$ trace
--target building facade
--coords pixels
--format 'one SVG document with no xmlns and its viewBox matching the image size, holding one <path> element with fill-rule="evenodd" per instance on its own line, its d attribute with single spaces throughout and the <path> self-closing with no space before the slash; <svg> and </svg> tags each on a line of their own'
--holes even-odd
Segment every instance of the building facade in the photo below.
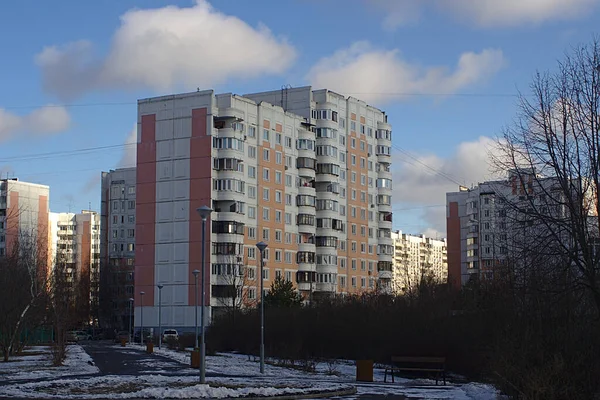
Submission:
<svg viewBox="0 0 600 400">
<path fill-rule="evenodd" d="M 48 186 L 24 182 L 14 178 L 0 180 L 0 256 L 9 255 L 15 244 L 19 243 L 33 245 L 40 257 L 47 258 L 49 262 L 51 258 L 49 248 L 49 194 L 50 190 Z"/>
<path fill-rule="evenodd" d="M 100 251 L 101 265 L 101 317 L 103 326 L 120 330 L 127 330 L 132 312 L 132 300 L 134 293 L 135 237 L 136 221 L 136 168 L 123 168 L 102 173 L 101 186 L 101 247 Z"/>
<path fill-rule="evenodd" d="M 67 281 L 72 283 L 78 294 L 78 301 L 86 317 L 86 322 L 93 327 L 98 325 L 100 275 L 100 216 L 94 211 L 84 210 L 80 213 L 50 213 L 49 219 L 50 223 L 51 245 L 54 264 L 63 262 L 67 275 Z"/>
<path fill-rule="evenodd" d="M 561 192 L 552 187 L 559 182 L 551 177 L 540 177 L 531 169 L 509 170 L 507 179 L 483 182 L 471 188 L 460 187 L 458 192 L 447 193 L 447 228 L 449 280 L 457 288 L 475 278 L 492 279 L 508 260 L 514 265 L 523 264 L 526 253 L 542 255 L 544 247 L 556 244 L 553 240 L 561 241 L 567 247 L 570 240 L 569 236 L 561 237 L 547 234 L 551 228 L 546 225 L 553 217 L 557 224 L 564 222 L 567 217 L 566 202 L 560 198 Z"/>
<path fill-rule="evenodd" d="M 164 286 L 161 291 L 162 327 L 194 328 L 196 283 L 192 271 L 202 269 L 202 221 L 195 209 L 206 204 L 214 210 L 207 224 L 204 260 L 208 278 L 205 285 L 206 301 L 215 314 L 237 305 L 232 303 L 234 297 L 242 298 L 242 303 L 253 304 L 259 295 L 259 254 L 255 243 L 266 241 L 264 283 L 266 289 L 277 275 L 295 283 L 306 298 L 372 290 L 391 290 L 393 252 L 391 196 L 391 127 L 384 112 L 357 99 L 345 97 L 330 91 L 305 87 L 242 96 L 204 91 L 138 101 L 138 119 L 135 275 L 135 326 L 140 327 L 142 311 L 145 327 L 158 327 L 159 284 Z M 232 276 L 242 277 L 233 285 Z"/>
<path fill-rule="evenodd" d="M 422 282 L 429 282 L 439 284 L 447 283 L 448 273 L 447 250 L 447 243 L 446 239 L 436 239 L 420 235 L 413 235 L 397 231 L 392 233 L 395 251 L 392 284 L 393 292 L 397 294 L 405 294 L 417 290 Z"/>
</svg>

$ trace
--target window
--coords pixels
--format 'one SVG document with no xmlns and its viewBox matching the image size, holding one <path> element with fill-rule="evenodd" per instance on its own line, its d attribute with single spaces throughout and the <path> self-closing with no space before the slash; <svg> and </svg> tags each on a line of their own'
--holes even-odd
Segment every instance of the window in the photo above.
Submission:
<svg viewBox="0 0 600 400">
<path fill-rule="evenodd" d="M 262 240 L 268 241 L 270 236 L 269 234 L 270 232 L 268 228 L 263 228 L 262 233 Z"/>
<path fill-rule="evenodd" d="M 254 166 L 248 166 L 248 177 L 251 178 L 256 178 L 256 167 Z"/>
<path fill-rule="evenodd" d="M 252 126 L 249 126 L 248 129 L 248 136 L 254 138 L 256 135 L 256 127 Z"/>
<path fill-rule="evenodd" d="M 282 153 L 280 152 L 276 152 L 276 163 L 280 165 L 282 164 Z"/>
<path fill-rule="evenodd" d="M 128 188 L 128 194 L 135 194 L 136 192 L 136 187 L 134 186 L 132 186 Z"/>
<path fill-rule="evenodd" d="M 263 180 L 265 181 L 269 181 L 269 169 L 267 168 L 263 168 Z"/>
<path fill-rule="evenodd" d="M 253 199 L 257 198 L 256 197 L 256 187 L 254 186 L 250 186 L 250 185 L 247 187 L 248 191 L 247 189 L 248 198 Z"/>
<path fill-rule="evenodd" d="M 256 228 L 254 227 L 249 227 L 247 228 L 248 234 L 248 238 L 251 239 L 256 239 Z"/>
<path fill-rule="evenodd" d="M 269 188 L 263 188 L 263 199 L 266 201 L 268 201 L 270 196 L 269 197 L 270 192 Z"/>
<path fill-rule="evenodd" d="M 248 154 L 249 158 L 255 159 L 256 157 L 256 147 L 254 146 L 248 146 Z"/>
<path fill-rule="evenodd" d="M 269 149 L 263 149 L 263 160 L 265 161 L 269 161 Z"/>
<path fill-rule="evenodd" d="M 264 129 L 263 132 L 263 140 L 265 141 L 269 141 L 270 135 L 270 133 L 268 129 Z"/>
<path fill-rule="evenodd" d="M 269 219 L 269 212 L 270 214 L 269 208 L 265 207 L 263 209 L 263 219 L 264 221 L 268 221 Z"/>
<path fill-rule="evenodd" d="M 128 238 L 132 238 L 135 237 L 135 230 L 133 229 L 128 229 L 127 232 L 127 236 Z"/>
<path fill-rule="evenodd" d="M 277 184 L 281 184 L 282 180 L 282 172 L 278 171 L 276 171 L 275 174 L 275 181 Z"/>
</svg>

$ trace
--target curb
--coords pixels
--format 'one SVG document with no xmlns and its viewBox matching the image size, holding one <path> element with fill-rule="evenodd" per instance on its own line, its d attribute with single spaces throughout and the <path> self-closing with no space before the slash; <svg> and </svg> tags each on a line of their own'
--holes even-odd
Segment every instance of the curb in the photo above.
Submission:
<svg viewBox="0 0 600 400">
<path fill-rule="evenodd" d="M 348 387 L 350 388 L 334 391 L 326 391 L 316 392 L 312 393 L 287 395 L 275 396 L 258 396 L 231 398 L 227 398 L 223 400 L 258 399 L 281 400 L 308 399 L 327 398 L 334 397 L 338 397 L 356 394 L 357 392 L 356 387 Z"/>
</svg>

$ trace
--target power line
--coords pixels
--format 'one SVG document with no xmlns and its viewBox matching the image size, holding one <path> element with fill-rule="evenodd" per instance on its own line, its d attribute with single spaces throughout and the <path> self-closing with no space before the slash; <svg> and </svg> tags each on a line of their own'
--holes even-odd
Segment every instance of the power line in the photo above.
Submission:
<svg viewBox="0 0 600 400">
<path fill-rule="evenodd" d="M 448 174 L 442 171 L 428 165 L 409 153 L 408 151 L 404 149 L 399 146 L 392 143 L 392 147 L 413 160 L 418 163 L 425 167 L 429 170 L 435 174 L 456 184 L 460 186 L 463 185 Z M 406 161 L 412 165 L 415 164 Z"/>
<path fill-rule="evenodd" d="M 3 163 L 19 161 L 24 161 L 37 160 L 58 157 L 66 157 L 83 154 L 87 154 L 102 151 L 110 150 L 120 148 L 124 148 L 128 146 L 132 146 L 138 143 L 129 143 L 127 144 L 111 145 L 77 149 L 65 151 L 57 151 L 41 153 L 29 154 L 18 156 L 8 157 L 0 159 L 0 162 Z"/>
</svg>

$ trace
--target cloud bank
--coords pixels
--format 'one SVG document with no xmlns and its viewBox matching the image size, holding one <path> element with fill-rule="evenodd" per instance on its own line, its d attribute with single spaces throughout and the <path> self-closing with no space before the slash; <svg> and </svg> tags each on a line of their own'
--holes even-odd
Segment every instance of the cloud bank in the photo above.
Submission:
<svg viewBox="0 0 600 400">
<path fill-rule="evenodd" d="M 7 141 L 13 138 L 17 135 L 28 137 L 36 137 L 58 133 L 66 130 L 70 127 L 71 119 L 67 109 L 63 106 L 56 106 L 52 104 L 35 109 L 27 115 L 18 115 L 0 107 L 0 143 Z"/>
<path fill-rule="evenodd" d="M 275 37 L 266 26 L 252 27 L 237 17 L 226 15 L 216 10 L 206 0 L 198 0 L 192 7 L 169 6 L 153 9 L 136 9 L 128 11 L 120 17 L 121 23 L 115 32 L 108 53 L 103 57 L 98 57 L 91 42 L 84 40 L 46 47 L 36 57 L 36 62 L 41 69 L 45 90 L 63 100 L 71 100 L 92 90 L 120 88 L 132 89 L 149 88 L 158 91 L 167 91 L 182 87 L 190 91 L 198 87 L 211 87 L 232 78 L 250 79 L 266 74 L 282 74 L 296 59 L 296 50 L 284 39 Z"/>
<path fill-rule="evenodd" d="M 389 95 L 390 93 L 421 94 L 438 93 L 451 94 L 471 85 L 486 81 L 508 63 L 500 49 L 486 49 L 480 52 L 466 52 L 460 55 L 456 65 L 452 70 L 443 66 L 424 66 L 404 60 L 398 49 L 384 50 L 376 48 L 366 41 L 359 41 L 352 45 L 318 61 L 309 72 L 306 78 L 314 87 L 327 88 L 348 95 L 354 95 L 368 102 L 381 104 L 399 98 Z"/>
</svg>

